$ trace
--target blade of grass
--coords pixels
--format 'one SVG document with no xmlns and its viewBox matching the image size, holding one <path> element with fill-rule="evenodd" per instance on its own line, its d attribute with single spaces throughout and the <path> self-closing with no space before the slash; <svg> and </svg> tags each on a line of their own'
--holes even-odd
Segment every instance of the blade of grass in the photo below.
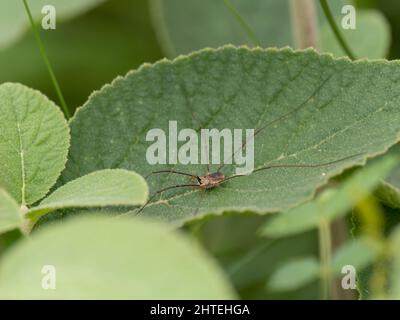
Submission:
<svg viewBox="0 0 400 320">
<path fill-rule="evenodd" d="M 27 2 L 26 0 L 23 0 L 24 5 L 29 19 L 32 27 L 33 32 L 39 48 L 40 53 L 45 64 L 48 70 L 49 74 L 62 108 L 64 112 L 67 119 L 71 118 L 70 117 L 70 113 L 64 98 L 61 91 L 59 84 L 56 78 L 45 49 L 38 30 Z"/>
<path fill-rule="evenodd" d="M 257 37 L 251 28 L 235 7 L 231 2 L 230 0 L 224 0 L 225 5 L 231 13 L 234 16 L 245 31 L 250 39 L 251 39 L 256 46 L 262 47 L 260 40 Z"/>
<path fill-rule="evenodd" d="M 351 60 L 355 60 L 356 59 L 355 55 L 354 55 L 341 34 L 332 14 L 326 0 L 320 0 L 320 3 L 323 10 L 324 14 L 327 19 L 330 26 L 338 42 L 344 51 Z"/>
</svg>

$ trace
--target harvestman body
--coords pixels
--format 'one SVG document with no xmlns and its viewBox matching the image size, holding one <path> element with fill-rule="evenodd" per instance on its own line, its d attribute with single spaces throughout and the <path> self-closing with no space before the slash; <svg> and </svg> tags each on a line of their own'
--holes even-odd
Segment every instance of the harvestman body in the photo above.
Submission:
<svg viewBox="0 0 400 320">
<path fill-rule="evenodd" d="M 155 171 L 149 174 L 146 178 L 154 174 L 169 173 L 187 176 L 192 178 L 197 183 L 185 184 L 179 184 L 167 187 L 159 190 L 151 196 L 144 206 L 139 209 L 138 214 L 153 200 L 156 195 L 168 190 L 178 188 L 198 188 L 205 191 L 206 190 L 215 188 L 227 181 L 234 178 L 246 176 L 245 174 L 238 174 L 227 177 L 220 170 L 226 165 L 224 164 L 220 165 L 217 171 L 210 173 L 209 165 L 207 163 L 207 173 L 201 176 L 169 169 L 165 170 Z M 327 166 L 353 158 L 358 157 L 364 153 L 359 153 L 336 160 L 328 162 L 316 164 L 273 164 L 258 168 L 252 171 L 251 174 L 260 171 L 275 168 L 315 168 Z M 331 77 L 331 76 L 324 80 L 318 88 L 314 91 L 312 95 L 297 107 L 287 113 L 268 123 L 262 127 L 256 130 L 252 138 L 253 139 L 260 132 L 267 127 L 283 119 L 300 110 L 323 86 Z M 232 154 L 232 157 L 237 152 L 241 151 L 246 145 L 248 141 L 246 141 L 241 147 Z"/>
</svg>

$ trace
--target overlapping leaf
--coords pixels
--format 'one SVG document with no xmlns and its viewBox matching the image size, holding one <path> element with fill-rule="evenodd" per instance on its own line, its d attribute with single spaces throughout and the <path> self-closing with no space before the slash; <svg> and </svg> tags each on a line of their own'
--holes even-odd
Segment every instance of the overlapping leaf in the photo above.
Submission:
<svg viewBox="0 0 400 320">
<path fill-rule="evenodd" d="M 11 230 L 19 227 L 22 221 L 22 216 L 18 206 L 14 199 L 13 199 L 2 189 L 0 189 L 0 234 Z"/>
<path fill-rule="evenodd" d="M 0 187 L 4 188 L 19 204 L 28 205 L 42 198 L 56 181 L 65 165 L 69 146 L 69 130 L 65 119 L 62 113 L 56 105 L 39 92 L 19 84 L 7 83 L 0 85 Z"/>
<path fill-rule="evenodd" d="M 135 173 L 124 170 L 100 170 L 79 178 L 59 188 L 47 197 L 37 206 L 33 208 L 27 213 L 27 217 L 35 220 L 47 213 L 59 209 L 65 208 L 117 206 L 127 206 L 144 205 L 147 199 L 148 193 L 147 184 L 141 176 Z"/>
</svg>

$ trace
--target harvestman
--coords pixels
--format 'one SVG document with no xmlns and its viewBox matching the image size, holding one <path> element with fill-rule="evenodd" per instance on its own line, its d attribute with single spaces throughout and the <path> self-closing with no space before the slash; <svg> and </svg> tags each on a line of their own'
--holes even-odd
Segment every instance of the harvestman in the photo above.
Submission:
<svg viewBox="0 0 400 320">
<path fill-rule="evenodd" d="M 163 188 L 154 193 L 144 205 L 138 210 L 137 215 L 159 194 L 168 190 L 178 188 L 197 188 L 201 190 L 206 190 L 215 188 L 219 186 L 223 183 L 229 180 L 240 177 L 249 176 L 245 174 L 237 174 L 227 177 L 220 171 L 226 164 L 225 162 L 219 166 L 215 172 L 210 172 L 210 167 L 207 163 L 207 172 L 203 175 L 196 175 L 171 169 L 155 171 L 146 176 L 146 180 L 150 175 L 165 173 L 176 174 L 190 177 L 196 181 L 196 183 L 178 184 Z M 244 148 L 250 139 L 254 139 L 256 135 L 269 126 L 274 124 L 284 119 L 300 110 L 304 106 L 307 104 L 331 77 L 331 76 L 322 82 L 320 86 L 302 103 L 292 110 L 276 119 L 269 122 L 255 131 L 253 136 L 244 142 L 240 148 L 233 152 L 231 158 L 238 152 Z M 259 171 L 277 168 L 315 168 L 327 166 L 362 155 L 364 153 L 359 153 L 329 162 L 314 164 L 273 164 L 264 166 L 256 169 L 251 172 L 250 175 Z"/>
</svg>

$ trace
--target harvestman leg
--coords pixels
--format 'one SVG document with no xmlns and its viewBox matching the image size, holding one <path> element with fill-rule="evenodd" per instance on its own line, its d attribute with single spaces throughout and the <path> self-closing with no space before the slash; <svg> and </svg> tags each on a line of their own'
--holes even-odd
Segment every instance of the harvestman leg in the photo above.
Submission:
<svg viewBox="0 0 400 320">
<path fill-rule="evenodd" d="M 146 206 L 153 200 L 155 196 L 170 189 L 180 188 L 189 187 L 194 187 L 192 188 L 200 187 L 200 185 L 196 184 L 177 184 L 179 185 L 175 185 L 163 188 L 164 189 L 159 190 L 151 196 L 147 202 L 141 207 L 137 213 L 137 215 L 141 213 Z"/>
<path fill-rule="evenodd" d="M 322 167 L 330 165 L 344 161 L 364 154 L 365 153 L 360 153 L 350 156 L 346 157 L 336 160 L 324 163 L 316 164 L 285 164 L 269 165 L 253 170 L 251 174 L 252 174 L 259 171 L 271 169 L 276 168 L 313 168 Z M 234 175 L 226 178 L 220 182 L 220 184 L 225 182 L 231 179 L 239 177 L 248 176 L 243 174 L 238 174 L 240 175 Z"/>
<path fill-rule="evenodd" d="M 310 96 L 296 107 L 288 112 L 269 122 L 257 129 L 255 131 L 252 137 L 248 139 L 242 144 L 240 148 L 233 152 L 231 156 L 231 160 L 233 159 L 234 155 L 243 149 L 251 139 L 255 139 L 256 135 L 258 134 L 265 129 L 270 126 L 277 123 L 282 120 L 285 119 L 303 108 L 323 87 L 331 78 L 334 74 L 331 74 L 324 80 L 322 82 Z M 217 171 L 219 171 L 224 167 L 226 163 L 222 163 L 218 168 Z"/>
</svg>

